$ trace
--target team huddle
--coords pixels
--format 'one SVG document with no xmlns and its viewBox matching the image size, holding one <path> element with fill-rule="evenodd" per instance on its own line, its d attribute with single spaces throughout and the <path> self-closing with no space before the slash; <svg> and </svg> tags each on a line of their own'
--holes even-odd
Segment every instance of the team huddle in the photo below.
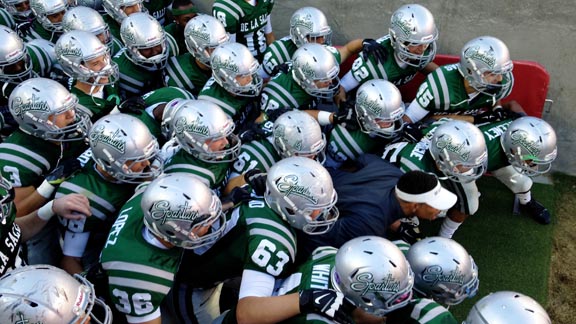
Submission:
<svg viewBox="0 0 576 324">
<path fill-rule="evenodd" d="M 458 63 L 440 66 L 434 63 L 439 35 L 432 13 L 420 4 L 405 4 L 392 13 L 388 33 L 378 39 L 355 39 L 341 46 L 332 46 L 332 29 L 322 10 L 306 6 L 292 13 L 289 35 L 276 40 L 270 21 L 275 0 L 215 0 L 211 13 L 201 13 L 190 0 L 0 0 L 0 139 L 0 323 L 390 323 L 457 323 L 449 308 L 477 295 L 481 273 L 472 256 L 452 236 L 479 207 L 480 192 L 475 181 L 488 172 L 514 193 L 520 213 L 543 225 L 551 223 L 551 213 L 531 195 L 532 177 L 548 172 L 557 154 L 555 131 L 544 119 L 527 115 L 521 105 L 507 98 L 514 88 L 513 62 L 505 42 L 491 36 L 476 37 L 463 46 Z M 515 291 L 497 291 L 481 298 L 469 312 L 464 324 L 551 323 L 545 309 L 532 298 Z M 414 99 L 409 103 L 397 87 L 410 83 L 418 73 L 426 75 Z M 437 220 L 442 223 L 438 234 L 426 238 L 419 229 L 419 220 Z M 339 69 L 346 60 L 354 60 L 348 72 Z"/>
</svg>

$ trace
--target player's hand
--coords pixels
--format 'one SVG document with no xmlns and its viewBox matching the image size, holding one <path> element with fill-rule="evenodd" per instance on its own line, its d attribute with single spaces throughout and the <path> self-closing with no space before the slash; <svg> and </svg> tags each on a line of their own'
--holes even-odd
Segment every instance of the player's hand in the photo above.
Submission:
<svg viewBox="0 0 576 324">
<path fill-rule="evenodd" d="M 74 194 L 69 194 L 56 199 L 54 199 L 52 207 L 53 212 L 63 218 L 73 220 L 78 220 L 86 217 L 91 216 L 91 212 L 88 198 L 81 194 L 72 193 Z"/>
<path fill-rule="evenodd" d="M 127 99 L 118 105 L 118 110 L 122 113 L 126 113 L 138 115 L 142 114 L 146 107 L 146 104 L 143 98 L 136 96 L 138 97 L 132 97 L 128 99 Z"/>
<path fill-rule="evenodd" d="M 369 57 L 374 57 L 376 64 L 380 63 L 384 64 L 387 58 L 387 53 L 385 48 L 374 39 L 364 39 L 362 43 L 362 50 L 361 54 L 364 60 L 367 61 Z"/>
<path fill-rule="evenodd" d="M 318 314 L 339 323 L 354 323 L 352 319 L 352 311 L 356 308 L 350 301 L 346 299 L 342 293 L 333 290 L 325 289 L 313 289 L 300 290 L 299 297 L 300 313 L 313 313 Z"/>
<path fill-rule="evenodd" d="M 235 187 L 229 194 L 221 199 L 222 205 L 227 204 L 225 203 L 231 202 L 233 206 L 236 206 L 241 203 L 245 201 L 248 201 L 251 197 L 250 193 L 246 188 L 242 187 Z"/>
<path fill-rule="evenodd" d="M 419 227 L 413 224 L 405 222 L 401 222 L 399 227 L 398 230 L 398 234 L 402 240 L 410 244 L 413 244 L 419 241 L 424 238 L 423 234 L 420 232 Z"/>
<path fill-rule="evenodd" d="M 79 160 L 75 158 L 70 158 L 70 159 L 62 161 L 56 168 L 45 177 L 46 181 L 53 186 L 57 186 L 69 178 L 75 173 L 81 169 L 81 164 Z"/>
<path fill-rule="evenodd" d="M 266 184 L 267 174 L 259 169 L 255 168 L 246 172 L 243 176 L 246 183 L 249 184 L 255 194 L 259 196 L 263 196 L 266 189 Z"/>
<path fill-rule="evenodd" d="M 265 113 L 268 121 L 275 122 L 275 121 L 278 117 L 286 112 L 293 110 L 294 109 L 288 108 L 276 108 L 278 109 L 268 110 Z"/>
<path fill-rule="evenodd" d="M 285 62 L 280 64 L 279 64 L 274 67 L 271 73 L 271 76 L 274 76 L 280 72 L 286 74 L 289 72 L 291 66 L 291 62 Z"/>
<path fill-rule="evenodd" d="M 261 125 L 253 123 L 248 127 L 248 128 L 244 130 L 238 135 L 242 143 L 246 143 L 257 140 L 263 139 L 270 135 L 270 133 L 263 129 L 262 129 Z"/>
<path fill-rule="evenodd" d="M 408 124 L 405 124 L 401 132 L 401 135 L 403 139 L 408 141 L 412 143 L 416 143 L 420 141 L 423 137 L 422 124 L 417 124 L 412 123 Z"/>
<path fill-rule="evenodd" d="M 488 111 L 483 113 L 473 116 L 474 120 L 473 121 L 475 125 L 481 124 L 492 123 L 500 120 L 499 115 L 495 113 L 492 111 Z"/>
<path fill-rule="evenodd" d="M 359 126 L 355 109 L 353 105 L 345 103 L 337 112 L 333 114 L 332 119 L 334 125 L 340 125 L 344 126 L 347 130 L 352 131 L 358 130 Z"/>
</svg>

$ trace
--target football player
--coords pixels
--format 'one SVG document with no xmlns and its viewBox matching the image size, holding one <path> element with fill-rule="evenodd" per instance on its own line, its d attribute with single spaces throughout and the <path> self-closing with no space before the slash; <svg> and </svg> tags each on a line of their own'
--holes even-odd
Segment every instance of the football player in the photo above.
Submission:
<svg viewBox="0 0 576 324">
<path fill-rule="evenodd" d="M 463 324 L 487 324 L 510 323 L 552 324 L 551 320 L 543 307 L 530 297 L 520 293 L 511 291 L 497 291 L 484 297 L 477 302 L 469 312 L 467 317 Z"/>
<path fill-rule="evenodd" d="M 28 42 L 32 40 L 40 39 L 55 43 L 63 32 L 62 25 L 62 19 L 68 8 L 68 2 L 65 0 L 30 0 L 30 7 L 35 20 L 30 21 L 18 26 L 17 28 L 20 35 L 24 40 Z"/>
</svg>

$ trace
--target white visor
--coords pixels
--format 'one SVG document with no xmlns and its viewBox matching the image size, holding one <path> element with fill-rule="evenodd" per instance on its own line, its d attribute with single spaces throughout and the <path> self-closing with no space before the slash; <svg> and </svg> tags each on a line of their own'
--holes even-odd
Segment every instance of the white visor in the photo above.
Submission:
<svg viewBox="0 0 576 324">
<path fill-rule="evenodd" d="M 425 203 L 430 206 L 436 209 L 441 210 L 447 210 L 453 206 L 457 200 L 457 196 L 451 192 L 441 186 L 439 180 L 435 188 L 427 192 L 419 194 L 412 194 L 406 193 L 398 189 L 396 185 L 395 191 L 397 196 L 401 199 L 408 202 L 419 203 Z"/>
</svg>

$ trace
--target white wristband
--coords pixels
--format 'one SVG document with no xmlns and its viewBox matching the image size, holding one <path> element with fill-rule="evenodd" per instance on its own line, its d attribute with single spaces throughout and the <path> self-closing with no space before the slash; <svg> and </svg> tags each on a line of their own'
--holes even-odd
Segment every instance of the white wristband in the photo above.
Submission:
<svg viewBox="0 0 576 324">
<path fill-rule="evenodd" d="M 40 186 L 36 189 L 37 193 L 39 194 L 43 197 L 47 199 L 51 198 L 51 197 L 54 192 L 56 188 L 47 181 L 45 179 Z"/>
<path fill-rule="evenodd" d="M 317 117 L 318 123 L 322 126 L 329 125 L 331 124 L 330 119 L 330 115 L 331 117 L 332 113 L 325 111 L 319 111 Z"/>
<path fill-rule="evenodd" d="M 55 201 L 51 200 L 39 209 L 38 208 L 37 214 L 39 218 L 45 221 L 49 221 L 55 214 L 52 208 L 54 202 Z"/>
</svg>

